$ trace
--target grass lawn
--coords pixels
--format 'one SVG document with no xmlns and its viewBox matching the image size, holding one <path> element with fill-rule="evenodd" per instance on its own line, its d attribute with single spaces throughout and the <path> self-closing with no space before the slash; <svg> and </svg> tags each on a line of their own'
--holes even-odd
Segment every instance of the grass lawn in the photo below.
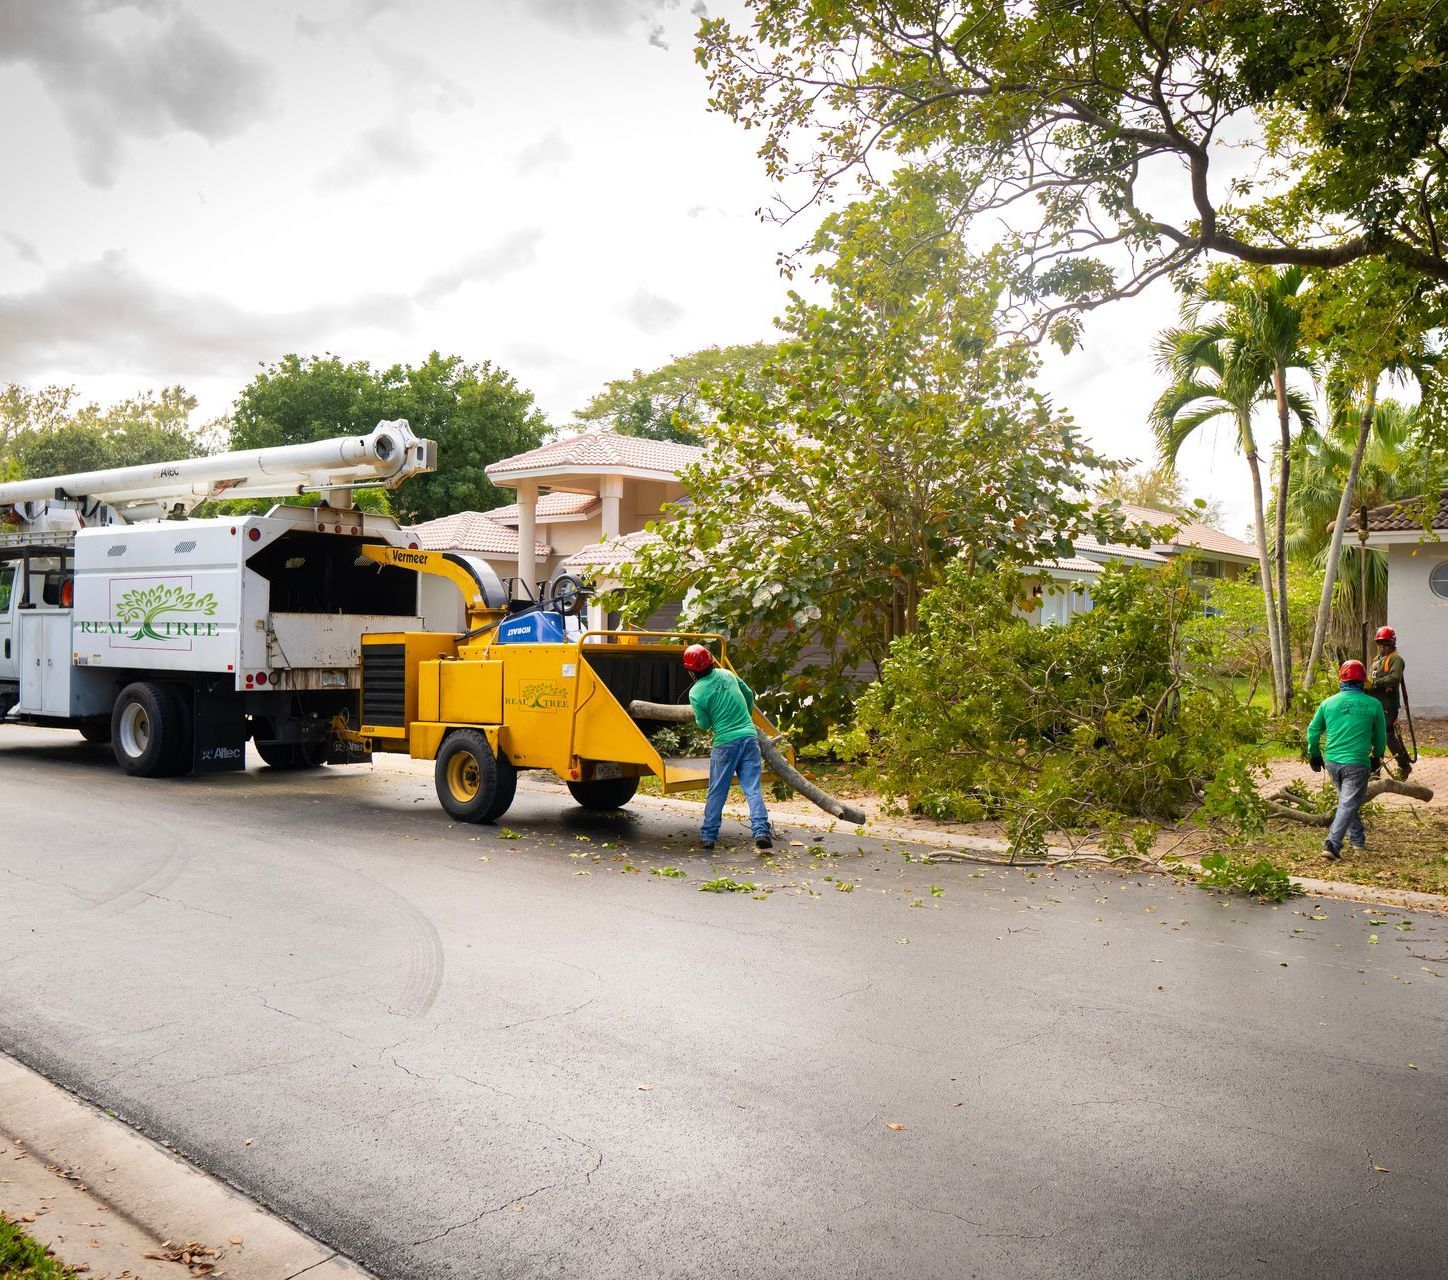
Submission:
<svg viewBox="0 0 1448 1280">
<path fill-rule="evenodd" d="M 77 1273 L 63 1266 L 52 1256 L 47 1248 L 23 1233 L 18 1225 L 0 1214 L 0 1280 L 77 1280 Z"/>
<path fill-rule="evenodd" d="M 1439 810 L 1391 809 L 1370 805 L 1363 811 L 1368 847 L 1363 853 L 1345 848 L 1341 862 L 1328 862 L 1321 847 L 1326 830 L 1280 820 L 1272 822 L 1266 836 L 1251 843 L 1250 851 L 1274 858 L 1296 875 L 1325 880 L 1448 894 L 1448 817 Z"/>
</svg>

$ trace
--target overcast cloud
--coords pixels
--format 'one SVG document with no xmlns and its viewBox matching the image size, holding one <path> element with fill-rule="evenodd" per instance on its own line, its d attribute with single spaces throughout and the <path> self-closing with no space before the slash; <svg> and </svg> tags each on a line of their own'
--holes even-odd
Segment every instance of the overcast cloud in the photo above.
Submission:
<svg viewBox="0 0 1448 1280">
<path fill-rule="evenodd" d="M 213 143 L 234 136 L 258 120 L 267 102 L 270 73 L 261 60 L 243 54 L 185 9 L 149 0 L 0 0 L 0 62 L 29 66 L 53 100 L 69 130 L 82 176 L 92 185 L 109 188 L 115 182 L 125 147 L 131 139 L 157 139 L 177 131 L 188 131 Z"/>
<path fill-rule="evenodd" d="M 181 381 L 200 397 L 202 417 L 223 415 L 260 363 L 326 351 L 383 365 L 423 359 L 433 349 L 506 366 L 559 428 L 607 382 L 709 345 L 768 340 L 787 300 L 775 256 L 806 238 L 807 228 L 763 224 L 753 214 L 772 197 L 750 135 L 707 109 L 707 86 L 691 54 L 701 0 L 295 0 L 264 5 L 225 0 L 0 0 L 0 143 L 7 163 L 0 213 L 0 382 L 77 384 L 84 396 L 105 402 Z M 1150 341 L 1176 311 L 1169 287 L 1092 314 L 1080 352 L 1047 356 L 1044 385 L 1101 450 L 1115 457 L 1150 457 L 1146 413 L 1159 388 Z M 1226 499 L 1233 532 L 1243 531 L 1247 509 L 1229 431 L 1188 445 L 1182 467 L 1194 492 Z M 741 0 L 709 0 L 709 12 L 737 18 Z"/>
</svg>

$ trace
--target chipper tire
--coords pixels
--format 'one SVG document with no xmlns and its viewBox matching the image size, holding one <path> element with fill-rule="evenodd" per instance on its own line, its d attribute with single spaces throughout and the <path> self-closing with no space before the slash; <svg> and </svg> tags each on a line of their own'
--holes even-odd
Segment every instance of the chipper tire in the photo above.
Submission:
<svg viewBox="0 0 1448 1280">
<path fill-rule="evenodd" d="M 123 689 L 113 708 L 110 734 L 116 761 L 129 775 L 143 777 L 167 777 L 182 772 L 189 766 L 190 738 L 187 710 L 182 698 L 171 686 L 156 682 L 136 682 Z"/>
<path fill-rule="evenodd" d="M 576 801 L 584 808 L 591 811 L 607 811 L 621 808 L 628 804 L 637 792 L 639 781 L 637 775 L 587 781 L 570 781 L 566 785 Z"/>
<path fill-rule="evenodd" d="M 517 772 L 511 762 L 497 760 L 484 733 L 473 730 L 454 730 L 445 738 L 435 762 L 435 786 L 441 805 L 449 815 L 459 821 L 474 823 L 492 822 L 501 816 L 512 803 L 517 786 Z"/>
</svg>

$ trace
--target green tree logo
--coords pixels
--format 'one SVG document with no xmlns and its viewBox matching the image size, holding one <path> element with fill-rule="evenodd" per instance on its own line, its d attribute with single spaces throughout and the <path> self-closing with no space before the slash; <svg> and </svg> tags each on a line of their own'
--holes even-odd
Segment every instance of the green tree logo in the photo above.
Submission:
<svg viewBox="0 0 1448 1280">
<path fill-rule="evenodd" d="M 164 613 L 198 613 L 204 616 L 214 616 L 218 604 L 212 594 L 199 595 L 180 587 L 155 586 L 149 589 L 134 589 L 125 593 L 119 600 L 117 614 L 121 622 L 135 625 L 137 629 L 128 636 L 132 641 L 147 638 L 165 642 L 174 637 L 160 633 L 153 628 L 156 621 Z"/>
</svg>

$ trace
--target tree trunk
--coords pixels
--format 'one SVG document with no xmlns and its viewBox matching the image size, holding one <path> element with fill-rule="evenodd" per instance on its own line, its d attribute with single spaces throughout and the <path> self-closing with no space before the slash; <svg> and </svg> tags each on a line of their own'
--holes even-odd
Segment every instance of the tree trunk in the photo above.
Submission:
<svg viewBox="0 0 1448 1280">
<path fill-rule="evenodd" d="M 1287 554 L 1286 550 L 1287 506 L 1291 473 L 1291 436 L 1285 367 L 1279 363 L 1274 370 L 1274 386 L 1277 404 L 1281 449 L 1275 511 L 1275 543 L 1273 549 L 1277 581 L 1283 710 L 1289 710 L 1293 695 L 1292 668 L 1292 646 L 1287 581 Z"/>
<path fill-rule="evenodd" d="M 1265 507 L 1258 456 L 1248 426 L 1243 425 L 1243 439 L 1247 445 L 1246 456 L 1252 480 L 1256 540 L 1273 675 L 1273 715 L 1281 714 L 1284 708 L 1281 683 L 1281 647 L 1272 568 L 1267 545 Z"/>
<path fill-rule="evenodd" d="M 1339 504 L 1325 566 L 1323 583 L 1314 630 L 1312 645 L 1304 673 L 1303 691 L 1310 690 L 1322 652 L 1332 613 L 1332 601 L 1345 530 L 1364 454 L 1372 429 L 1376 405 L 1377 388 L 1375 379 L 1367 389 L 1364 407 L 1360 418 L 1358 438 Z"/>
</svg>

